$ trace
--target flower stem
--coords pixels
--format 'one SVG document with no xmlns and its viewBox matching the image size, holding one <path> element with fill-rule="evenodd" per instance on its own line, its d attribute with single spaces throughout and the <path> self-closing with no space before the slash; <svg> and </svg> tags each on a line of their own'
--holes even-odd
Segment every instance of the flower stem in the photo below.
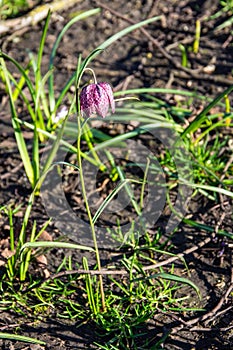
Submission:
<svg viewBox="0 0 233 350">
<path fill-rule="evenodd" d="M 82 192 L 83 197 L 86 208 L 87 213 L 91 229 L 93 242 L 95 251 L 98 270 L 99 271 L 101 271 L 101 264 L 98 246 L 96 234 L 92 216 L 88 202 L 83 172 L 81 154 L 81 120 L 80 113 L 78 113 L 77 122 L 78 120 L 78 127 L 77 148 L 77 158 L 79 169 L 79 173 Z M 106 308 L 105 303 L 105 298 L 103 284 L 103 277 L 100 273 L 99 278 L 100 286 L 100 290 L 103 312 Z"/>
<path fill-rule="evenodd" d="M 93 76 L 94 80 L 94 83 L 97 84 L 97 81 L 96 76 L 93 69 L 92 69 L 88 67 L 87 68 L 86 67 L 84 71 L 88 71 L 87 70 L 91 72 Z"/>
</svg>

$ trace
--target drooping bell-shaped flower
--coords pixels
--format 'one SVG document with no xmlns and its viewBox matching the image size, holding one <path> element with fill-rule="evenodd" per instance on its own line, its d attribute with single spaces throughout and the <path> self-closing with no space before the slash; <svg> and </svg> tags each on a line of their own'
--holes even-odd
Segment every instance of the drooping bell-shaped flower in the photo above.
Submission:
<svg viewBox="0 0 233 350">
<path fill-rule="evenodd" d="M 110 106 L 113 114 L 115 111 L 115 103 L 112 89 L 109 83 L 105 82 L 101 82 L 99 83 L 95 83 L 85 86 L 82 90 L 80 94 L 80 105 L 82 114 L 88 117 L 93 116 L 91 115 L 96 114 L 104 118 L 105 118 L 107 114 Z"/>
</svg>

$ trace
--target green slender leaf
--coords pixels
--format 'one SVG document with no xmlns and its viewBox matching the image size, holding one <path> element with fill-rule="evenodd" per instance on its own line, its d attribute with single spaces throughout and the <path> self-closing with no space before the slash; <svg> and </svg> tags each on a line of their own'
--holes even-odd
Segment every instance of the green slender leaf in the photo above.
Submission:
<svg viewBox="0 0 233 350">
<path fill-rule="evenodd" d="M 48 107 L 48 103 L 46 98 L 44 86 L 50 75 L 51 76 L 53 73 L 52 69 L 51 71 L 48 71 L 43 77 L 39 83 L 36 97 L 36 101 L 35 108 L 37 114 L 40 111 L 41 107 L 39 104 L 39 100 L 41 97 L 41 99 L 43 106 L 44 113 L 49 120 L 50 116 L 50 112 Z M 45 127 L 42 128 L 45 129 Z"/>
<path fill-rule="evenodd" d="M 200 299 L 200 291 L 198 287 L 191 281 L 190 280 L 176 275 L 165 273 L 158 273 L 148 276 L 146 276 L 135 279 L 131 282 L 134 282 L 144 280 L 154 279 L 161 278 L 184 284 L 186 284 L 193 288 L 196 292 Z"/>
<path fill-rule="evenodd" d="M 140 196 L 140 211 L 142 211 L 144 206 L 145 191 L 145 187 L 147 182 L 147 178 L 150 165 L 150 161 L 149 157 L 147 157 L 147 161 L 145 169 L 143 178 L 142 183 L 141 191 Z"/>
<path fill-rule="evenodd" d="M 158 128 L 164 127 L 165 128 L 174 128 L 174 126 L 172 123 L 166 122 L 162 122 L 158 121 L 160 122 L 155 122 L 152 124 L 147 124 L 142 127 L 139 127 L 134 130 L 124 134 L 116 136 L 110 140 L 105 141 L 95 146 L 95 150 L 101 150 L 119 143 L 120 142 L 134 137 L 145 133 L 152 129 L 152 130 Z M 104 119 L 107 120 L 108 118 Z"/>
<path fill-rule="evenodd" d="M 37 59 L 36 68 L 35 79 L 37 98 L 38 102 L 41 96 L 44 108 L 44 109 L 47 113 L 48 116 L 48 110 L 47 103 L 45 103 L 45 94 L 42 88 L 44 84 L 42 80 L 41 73 L 42 59 L 44 47 L 48 29 L 51 14 L 50 10 L 49 10 L 44 24 L 41 38 L 39 48 Z M 39 119 L 39 124 L 38 126 L 43 129 L 45 129 L 45 125 L 43 116 L 39 107 L 38 109 L 38 104 L 36 104 L 36 114 L 38 115 Z M 43 138 L 42 136 L 42 140 L 43 142 Z"/>
<path fill-rule="evenodd" d="M 30 102 L 27 97 L 23 92 L 17 82 L 9 71 L 8 70 L 8 74 L 10 81 L 14 84 L 15 88 L 16 89 L 20 90 L 20 95 L 22 98 L 25 104 L 33 122 L 36 120 L 36 117 Z M 13 97 L 14 101 L 16 100 L 15 95 L 13 92 Z M 26 80 L 23 77 L 24 81 Z M 15 89 L 14 92 L 16 91 Z"/>
<path fill-rule="evenodd" d="M 206 116 L 209 112 L 220 100 L 224 98 L 224 96 L 229 95 L 233 90 L 233 85 L 232 85 L 224 91 L 219 95 L 208 105 L 204 109 L 201 113 L 196 116 L 196 117 L 191 123 L 184 131 L 181 136 L 184 138 L 187 134 L 195 132 L 200 126 L 204 120 L 205 120 Z"/>
<path fill-rule="evenodd" d="M 227 20 L 225 21 L 220 25 L 215 28 L 215 32 L 219 31 L 229 26 L 232 26 L 233 24 L 233 16 L 232 16 Z"/>
<path fill-rule="evenodd" d="M 37 242 L 28 242 L 26 243 L 21 247 L 20 254 L 26 249 L 31 248 L 29 249 L 42 248 L 57 248 L 72 249 L 76 249 L 89 251 L 93 252 L 95 251 L 93 248 L 86 246 L 76 244 L 65 242 L 59 242 L 43 241 L 39 241 Z"/>
<path fill-rule="evenodd" d="M 126 182 L 126 184 L 125 185 L 125 190 L 130 199 L 131 202 L 135 210 L 135 211 L 140 218 L 141 215 L 141 211 L 139 206 L 135 198 L 134 192 L 131 185 L 132 180 L 128 182 L 127 183 L 126 180 L 126 178 L 123 169 L 119 166 L 116 167 L 116 168 L 120 178 L 122 182 L 125 182 Z"/>
<path fill-rule="evenodd" d="M 70 152 L 77 153 L 77 148 L 65 141 L 66 140 L 61 139 L 60 142 L 60 144 L 67 148 Z M 39 128 L 36 128 L 38 132 L 39 132 L 45 135 L 48 139 L 55 140 L 57 139 L 57 135 L 51 133 L 46 131 Z M 98 166 L 98 165 L 95 160 L 87 155 L 86 153 L 82 152 L 81 153 L 82 157 L 87 160 L 92 164 L 96 166 Z M 35 130 L 35 126 L 30 123 L 17 119 L 18 122 L 31 130 Z"/>
<path fill-rule="evenodd" d="M 58 36 L 55 42 L 50 56 L 49 69 L 49 70 L 53 68 L 53 62 L 56 55 L 56 52 L 59 45 L 64 35 L 71 26 L 75 23 L 80 20 L 96 14 L 100 12 L 100 8 L 96 8 L 88 11 L 82 12 L 84 13 L 79 14 L 69 21 L 64 27 Z"/>
<path fill-rule="evenodd" d="M 1 50 L 0 52 L 0 57 L 4 58 L 4 59 L 8 60 L 14 64 L 19 71 L 24 77 L 26 82 L 31 96 L 34 103 L 35 103 L 35 91 L 33 87 L 32 83 L 25 70 L 17 61 L 5 53 L 4 54 Z"/>
<path fill-rule="evenodd" d="M 44 121 L 42 113 L 42 109 L 39 102 L 40 97 L 41 93 L 40 84 L 41 86 L 41 77 L 40 68 L 39 71 L 37 65 L 37 61 L 34 57 L 33 53 L 31 52 L 29 52 L 30 61 L 32 65 L 33 70 L 35 79 L 35 102 L 33 105 L 35 112 L 35 117 L 33 120 L 35 124 L 39 127 L 43 129 L 45 129 Z M 42 138 L 41 141 L 44 141 L 43 136 L 42 134 Z"/>
<path fill-rule="evenodd" d="M 37 182 L 40 176 L 40 167 L 39 150 L 39 136 L 37 131 L 35 127 L 33 135 L 33 143 L 32 158 L 33 176 L 34 176 L 33 181 L 33 188 L 35 188 Z"/>
<path fill-rule="evenodd" d="M 36 79 L 36 83 L 40 81 L 41 79 L 41 66 L 44 47 L 45 42 L 48 29 L 49 22 L 51 15 L 51 11 L 49 10 L 44 24 L 41 38 L 40 42 L 38 55 L 37 60 L 37 66 Z"/>
<path fill-rule="evenodd" d="M 88 57 L 85 58 L 80 67 L 80 69 L 77 75 L 77 85 L 79 88 L 80 82 L 80 80 L 82 76 L 85 69 L 91 60 L 96 56 L 102 51 L 104 50 L 98 48 L 96 49 L 89 54 Z"/>
<path fill-rule="evenodd" d="M 93 217 L 93 223 L 95 224 L 99 217 L 103 211 L 118 192 L 130 181 L 129 179 L 125 179 L 124 181 L 119 182 L 117 186 L 114 189 L 105 199 L 98 208 L 94 216 Z"/>
<path fill-rule="evenodd" d="M 86 274 L 85 277 L 86 283 L 86 287 L 87 295 L 90 307 L 90 308 L 96 316 L 97 313 L 98 305 L 96 305 L 96 302 L 94 293 L 93 289 L 94 285 L 92 278 L 91 278 L 90 274 Z M 86 257 L 83 257 L 83 267 L 85 270 L 89 270 L 88 261 Z"/>
<path fill-rule="evenodd" d="M 206 190 L 208 191 L 220 193 L 230 197 L 233 198 L 233 192 L 230 191 L 222 188 L 221 187 L 217 187 L 208 185 L 196 184 L 183 181 L 181 182 L 184 183 L 189 186 L 194 188 Z"/>
<path fill-rule="evenodd" d="M 153 93 L 158 94 L 171 94 L 197 98 L 201 100 L 208 100 L 212 101 L 213 100 L 202 95 L 198 95 L 196 92 L 192 92 L 183 90 L 170 89 L 162 88 L 138 88 L 136 89 L 130 89 L 122 91 L 115 92 L 114 95 L 116 97 L 124 95 L 135 94 L 149 94 Z"/>
<path fill-rule="evenodd" d="M 68 162 L 62 161 L 56 161 L 58 162 L 53 162 L 52 166 L 59 165 L 66 165 L 70 167 L 72 167 L 77 170 L 80 171 L 80 168 L 76 165 Z"/>
<path fill-rule="evenodd" d="M 62 30 L 58 36 L 53 47 L 50 57 L 49 66 L 49 70 L 53 69 L 53 65 L 54 59 L 56 55 L 57 49 L 64 35 L 71 26 L 78 21 L 84 19 L 88 17 L 96 14 L 100 12 L 100 8 L 96 8 L 85 12 L 80 14 L 76 16 L 67 23 Z M 76 73 L 75 73 L 65 86 L 62 91 L 60 95 L 56 104 L 56 108 L 55 107 L 54 88 L 54 84 L 53 75 L 50 76 L 49 81 L 49 91 L 50 107 L 50 111 L 54 113 L 55 113 L 54 109 L 55 109 L 59 106 L 62 99 L 72 84 L 74 82 Z"/>
<path fill-rule="evenodd" d="M 46 343 L 42 341 L 32 338 L 25 336 L 18 335 L 9 333 L 6 333 L 0 332 L 0 338 L 3 339 L 13 340 L 18 341 L 30 343 L 44 345 L 46 345 Z"/>
<path fill-rule="evenodd" d="M 17 114 L 14 103 L 12 93 L 11 87 L 7 70 L 4 59 L 0 56 L 0 61 L 3 71 L 6 82 L 7 90 L 9 97 L 11 110 L 12 118 L 11 118 L 15 136 L 17 144 L 23 164 L 24 164 L 25 171 L 28 178 L 31 184 L 32 185 L 33 185 L 34 179 L 34 172 L 28 152 L 24 138 L 22 132 L 20 125 L 17 120 Z"/>
<path fill-rule="evenodd" d="M 41 172 L 45 173 L 50 167 L 54 159 L 59 148 L 60 142 L 61 142 L 65 127 L 66 122 L 75 103 L 75 97 L 72 102 L 66 117 L 64 119 L 60 129 L 58 129 L 58 134 L 57 132 L 56 138 L 48 155 L 44 165 L 43 166 L 43 171 Z"/>
<path fill-rule="evenodd" d="M 28 203 L 24 216 L 23 221 L 18 240 L 19 242 L 17 246 L 16 253 L 16 257 L 18 256 L 21 248 L 25 243 L 26 234 L 26 230 L 30 216 L 31 211 L 34 201 L 36 192 L 40 189 L 41 185 L 44 180 L 45 177 L 50 170 L 55 166 L 64 162 L 55 162 L 54 164 L 50 164 L 48 167 L 48 169 L 44 170 L 37 182 L 29 198 Z"/>
<path fill-rule="evenodd" d="M 194 227 L 199 228 L 197 229 L 202 230 L 213 233 L 214 232 L 216 231 L 215 227 L 213 227 L 197 222 L 190 219 L 183 218 L 182 222 L 183 221 L 186 224 L 191 226 Z M 233 240 L 233 233 L 231 233 L 221 230 L 219 230 L 215 233 L 218 235 L 225 236 Z"/>
<path fill-rule="evenodd" d="M 104 50 L 114 42 L 131 32 L 141 27 L 156 21 L 160 20 L 163 17 L 159 16 L 155 16 L 135 24 L 126 28 L 115 34 L 101 44 L 97 49 L 102 50 Z"/>
<path fill-rule="evenodd" d="M 74 73 L 68 81 L 65 86 L 62 90 L 58 98 L 56 103 L 55 110 L 56 111 L 59 106 L 60 105 L 63 98 L 71 86 L 75 81 L 79 82 L 82 74 L 83 74 L 84 70 L 87 65 L 92 59 L 96 54 L 98 52 L 102 50 L 96 49 L 85 59 L 81 65 L 80 69 L 77 76 L 77 72 Z M 78 87 L 78 84 L 77 85 Z"/>
</svg>

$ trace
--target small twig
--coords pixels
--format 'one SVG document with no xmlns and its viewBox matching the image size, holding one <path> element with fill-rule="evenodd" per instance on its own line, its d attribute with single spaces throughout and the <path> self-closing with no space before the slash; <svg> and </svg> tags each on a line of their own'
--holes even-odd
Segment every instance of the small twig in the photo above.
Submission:
<svg viewBox="0 0 233 350">
<path fill-rule="evenodd" d="M 209 212 L 213 211 L 217 209 L 223 205 L 226 205 L 230 202 L 227 200 L 222 203 L 218 203 L 220 204 L 214 205 L 211 209 L 210 207 Z"/>
<path fill-rule="evenodd" d="M 177 260 L 182 258 L 186 255 L 188 255 L 191 253 L 192 253 L 201 248 L 207 244 L 212 240 L 212 236 L 211 236 L 209 237 L 208 237 L 203 241 L 197 244 L 181 253 L 180 253 L 175 256 L 171 257 L 166 260 L 156 264 L 148 266 L 146 266 L 142 269 L 145 271 L 155 268 L 170 264 L 171 263 Z"/>
<path fill-rule="evenodd" d="M 228 327 L 219 328 L 218 330 L 222 332 L 227 332 L 232 329 L 233 329 L 233 325 L 232 325 Z"/>
<path fill-rule="evenodd" d="M 189 329 L 189 331 L 200 332 L 198 331 L 203 332 L 209 332 L 207 331 L 215 332 L 213 331 L 222 332 L 226 332 L 232 329 L 233 327 L 233 325 L 229 327 L 218 328 L 216 327 L 206 328 L 208 327 L 191 327 L 193 328 Z"/>
<path fill-rule="evenodd" d="M 232 164 L 233 160 L 233 153 L 230 158 L 226 164 L 223 170 L 223 173 L 220 179 L 220 181 L 224 181 L 223 180 L 227 171 Z M 220 202 L 220 204 L 222 211 L 223 209 L 225 213 L 225 208 L 223 202 L 224 204 L 224 198 L 222 194 L 220 193 L 219 195 L 221 204 Z"/>
<path fill-rule="evenodd" d="M 233 254 L 231 249 L 230 252 L 230 257 L 231 271 L 231 284 L 233 284 Z"/>
<path fill-rule="evenodd" d="M 149 14 L 151 17 L 155 15 L 157 11 L 157 8 L 159 0 L 156 0 L 152 1 L 151 7 L 149 11 Z"/>
<path fill-rule="evenodd" d="M 214 230 L 215 234 L 217 234 L 218 231 L 220 226 L 222 225 L 224 218 L 225 220 L 226 213 L 225 212 L 223 213 L 222 214 L 215 227 L 215 232 Z"/>
<path fill-rule="evenodd" d="M 205 324 L 206 324 L 212 321 L 217 318 L 223 314 L 224 314 L 233 308 L 232 304 L 231 306 L 227 307 L 227 308 L 215 313 L 212 317 L 208 318 L 208 320 L 206 320 Z"/>
<path fill-rule="evenodd" d="M 223 50 L 224 49 L 228 47 L 228 45 L 232 42 L 233 36 L 231 33 L 222 45 Z"/>
<path fill-rule="evenodd" d="M 5 20 L 6 21 L 0 21 L 0 34 L 2 35 L 7 33 L 12 30 L 15 31 L 21 30 L 21 29 L 30 27 L 30 25 L 34 25 L 39 22 L 43 20 L 47 15 L 49 10 L 52 11 L 58 11 L 67 8 L 82 1 L 78 0 L 59 0 L 51 3 L 41 5 L 37 7 L 32 10 L 25 16 L 17 18 Z"/>
<path fill-rule="evenodd" d="M 209 75 L 204 73 L 199 70 L 197 71 L 199 72 L 180 66 L 182 67 L 177 67 L 177 66 L 175 67 L 182 71 L 174 71 L 174 76 L 177 77 L 184 79 L 189 79 L 190 76 L 195 79 L 205 81 L 210 81 L 215 83 L 219 83 L 225 85 L 231 85 L 233 84 L 233 80 L 231 79 L 227 79 L 227 78 L 220 75 Z"/>
<path fill-rule="evenodd" d="M 129 271 L 124 269 L 118 270 L 101 269 L 100 271 L 98 270 L 90 270 L 79 269 L 75 270 L 70 270 L 61 272 L 54 274 L 43 280 L 40 284 L 40 285 L 48 281 L 49 280 L 54 280 L 54 279 L 70 275 L 77 274 L 101 275 L 128 275 Z M 142 271 L 146 271 L 158 268 L 159 267 L 167 265 L 175 261 L 184 257 L 184 256 L 194 252 L 195 251 L 201 248 L 205 245 L 211 241 L 212 237 L 207 237 L 205 240 L 194 246 L 190 248 L 189 248 L 182 253 L 176 255 L 165 260 L 152 265 L 142 267 Z M 132 273 L 134 273 L 138 272 L 135 268 L 134 270 L 133 268 Z"/>
<path fill-rule="evenodd" d="M 182 324 L 178 326 L 173 328 L 171 331 L 171 333 L 175 333 L 182 329 L 187 328 L 191 331 L 190 326 L 194 325 L 200 322 L 202 322 L 208 319 L 218 312 L 218 311 L 222 306 L 229 296 L 233 289 L 233 284 L 231 283 L 227 290 L 218 303 L 214 308 L 205 314 L 199 317 L 193 318 L 195 319 L 187 320 L 188 321 L 182 320 L 181 322 Z M 225 311 L 229 310 L 228 309 L 228 308 L 224 310 Z"/>
<path fill-rule="evenodd" d="M 19 170 L 24 166 L 23 162 L 21 161 L 19 164 L 10 171 L 5 173 L 2 175 L 0 175 L 0 179 L 2 180 L 12 176 L 12 174 L 16 173 Z M 39 154 L 40 154 L 50 149 L 51 147 L 51 145 L 44 147 L 39 150 Z"/>
<path fill-rule="evenodd" d="M 13 324 L 9 324 L 2 326 L 0 326 L 0 331 L 4 331 L 9 329 L 12 328 L 16 328 L 21 326 L 23 324 L 21 323 L 17 323 Z M 33 322 L 31 322 L 25 323 L 24 321 L 23 325 L 26 326 L 24 325 L 30 326 L 35 324 L 34 320 Z"/>
<path fill-rule="evenodd" d="M 233 162 L 233 154 L 232 154 L 225 166 L 223 170 L 223 173 L 221 177 L 220 176 L 220 180 L 221 182 L 224 178 L 227 171 L 232 164 Z"/>
<path fill-rule="evenodd" d="M 0 175 L 0 179 L 2 180 L 12 176 L 12 174 L 16 173 L 16 171 L 17 173 L 19 169 L 20 170 L 23 166 L 24 165 L 23 162 L 20 162 L 19 164 L 10 171 L 5 173 L 2 175 Z"/>
</svg>

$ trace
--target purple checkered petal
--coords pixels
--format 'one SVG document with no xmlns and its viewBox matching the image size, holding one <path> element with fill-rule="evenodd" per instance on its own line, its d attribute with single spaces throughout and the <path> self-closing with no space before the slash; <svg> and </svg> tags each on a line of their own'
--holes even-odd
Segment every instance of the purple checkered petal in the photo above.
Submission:
<svg viewBox="0 0 233 350">
<path fill-rule="evenodd" d="M 97 114 L 104 118 L 106 117 L 109 107 L 109 102 L 107 94 L 105 90 L 98 84 L 96 84 L 96 88 L 93 94 L 94 103 L 96 111 Z"/>
<path fill-rule="evenodd" d="M 88 117 L 94 114 L 97 114 L 104 118 L 105 118 L 108 112 L 109 106 L 110 104 L 113 114 L 115 111 L 115 104 L 111 87 L 108 83 L 100 83 L 98 84 L 90 84 L 82 89 L 80 96 L 80 100 L 81 112 Z"/>
<path fill-rule="evenodd" d="M 97 84 L 102 87 L 104 89 L 107 94 L 108 98 L 112 111 L 112 113 L 115 113 L 115 102 L 112 89 L 110 84 L 106 82 L 101 82 Z"/>
<path fill-rule="evenodd" d="M 91 114 L 95 113 L 95 107 L 94 103 L 93 94 L 95 90 L 96 86 L 96 84 L 90 84 L 83 88 L 80 94 L 80 100 L 81 112 L 85 114 L 88 118 Z"/>
</svg>

